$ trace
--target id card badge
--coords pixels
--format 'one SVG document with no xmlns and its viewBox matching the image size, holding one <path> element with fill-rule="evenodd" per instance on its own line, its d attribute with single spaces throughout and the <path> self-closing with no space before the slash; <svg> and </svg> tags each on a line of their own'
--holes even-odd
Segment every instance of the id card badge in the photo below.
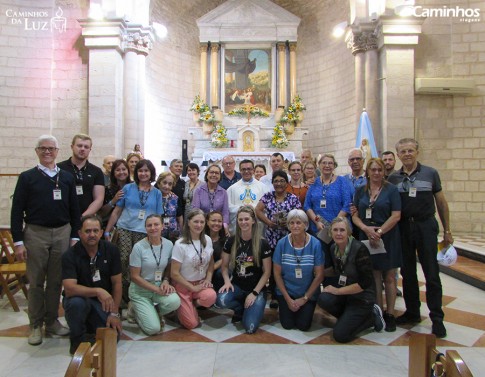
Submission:
<svg viewBox="0 0 485 377">
<path fill-rule="evenodd" d="M 138 218 L 138 219 L 143 220 L 145 219 L 146 210 L 142 210 L 144 209 L 140 210 L 139 209 Z"/>
<path fill-rule="evenodd" d="M 96 269 L 92 279 L 93 279 L 93 282 L 96 282 L 101 280 L 100 273 L 99 269 Z"/>
<path fill-rule="evenodd" d="M 241 265 L 239 270 L 240 276 L 245 276 L 245 269 L 246 269 L 244 265 Z"/>
<path fill-rule="evenodd" d="M 409 197 L 416 197 L 417 195 L 417 188 L 413 187 L 412 186 L 409 190 Z"/>
<path fill-rule="evenodd" d="M 201 265 L 199 267 L 199 272 L 200 274 L 204 274 L 204 267 L 205 266 Z"/>
<path fill-rule="evenodd" d="M 162 271 L 155 271 L 155 282 L 160 282 L 162 281 L 162 277 L 163 275 Z"/>
<path fill-rule="evenodd" d="M 170 218 L 168 217 L 164 217 L 163 220 L 163 225 L 165 226 L 169 226 L 170 224 Z"/>
<path fill-rule="evenodd" d="M 83 195 L 83 187 L 80 185 L 76 185 L 76 194 L 79 195 Z"/>
<path fill-rule="evenodd" d="M 56 200 L 62 200 L 61 190 L 59 189 L 54 189 L 53 192 L 53 199 Z"/>
<path fill-rule="evenodd" d="M 343 275 L 342 273 L 339 277 L 338 284 L 341 286 L 346 286 L 347 276 Z"/>
<path fill-rule="evenodd" d="M 300 279 L 302 279 L 303 275 L 302 277 L 302 269 L 300 267 L 296 267 L 298 268 L 295 268 L 295 278 Z"/>
<path fill-rule="evenodd" d="M 368 208 L 366 209 L 365 218 L 367 219 L 371 219 L 372 217 L 372 208 Z"/>
<path fill-rule="evenodd" d="M 320 202 L 320 208 L 324 208 L 325 210 L 326 206 L 326 199 L 321 199 Z"/>
</svg>

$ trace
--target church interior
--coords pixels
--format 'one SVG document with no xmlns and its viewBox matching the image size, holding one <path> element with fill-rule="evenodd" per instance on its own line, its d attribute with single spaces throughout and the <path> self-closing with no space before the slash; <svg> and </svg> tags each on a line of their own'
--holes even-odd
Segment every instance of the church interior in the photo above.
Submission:
<svg viewBox="0 0 485 377">
<path fill-rule="evenodd" d="M 272 152 L 281 152 L 289 162 L 298 158 L 307 148 L 315 155 L 334 153 L 339 176 L 350 172 L 346 154 L 361 143 L 359 123 L 365 111 L 375 153 L 392 150 L 399 139 L 409 137 L 419 141 L 419 161 L 438 169 L 449 206 L 455 245 L 460 255 L 456 267 L 441 272 L 448 337 L 437 341 L 440 350 L 457 349 L 474 375 L 479 376 L 485 368 L 485 268 L 485 25 L 485 4 L 475 0 L 0 0 L 0 154 L 0 227 L 9 227 L 11 198 L 19 174 L 37 163 L 34 147 L 40 134 L 53 134 L 59 141 L 59 162 L 70 156 L 71 137 L 78 133 L 89 134 L 94 141 L 89 161 L 101 167 L 103 155 L 126 156 L 137 143 L 160 173 L 171 159 L 191 160 L 201 165 L 230 154 L 238 161 L 247 158 L 267 165 Z M 403 326 L 393 333 L 367 333 L 346 346 L 333 342 L 324 316 L 317 311 L 310 331 L 284 330 L 277 321 L 277 312 L 267 307 L 261 329 L 252 336 L 230 323 L 229 314 L 220 310 L 204 311 L 202 327 L 189 332 L 168 320 L 164 332 L 147 338 L 136 326 L 125 323 L 117 354 L 118 376 L 161 373 L 177 376 L 252 376 L 256 375 L 339 376 L 407 376 L 409 367 L 408 342 L 412 333 L 430 333 L 430 319 L 415 326 Z M 28 323 L 25 298 L 20 291 L 15 295 L 21 310 L 15 313 L 5 295 L 0 300 L 0 376 L 63 375 L 69 363 L 68 338 L 49 338 L 36 349 L 27 345 Z M 419 276 L 423 315 L 426 311 L 424 278 Z M 396 299 L 396 310 L 405 311 L 403 298 Z"/>
</svg>

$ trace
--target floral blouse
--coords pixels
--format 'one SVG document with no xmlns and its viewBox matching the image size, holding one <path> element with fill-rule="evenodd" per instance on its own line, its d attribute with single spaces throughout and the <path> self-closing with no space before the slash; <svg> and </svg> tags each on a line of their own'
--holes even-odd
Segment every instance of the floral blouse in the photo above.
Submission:
<svg viewBox="0 0 485 377">
<path fill-rule="evenodd" d="M 162 206 L 163 212 L 162 216 L 164 225 L 162 236 L 169 239 L 178 238 L 181 230 L 178 225 L 177 217 L 182 216 L 182 207 L 179 198 L 175 194 L 171 192 L 167 197 L 162 197 Z"/>
<path fill-rule="evenodd" d="M 297 196 L 293 194 L 287 193 L 283 202 L 277 202 L 276 200 L 275 191 L 264 194 L 260 200 L 265 206 L 265 215 L 272 221 L 277 222 L 274 220 L 278 217 L 277 213 L 282 213 L 285 219 L 291 209 L 301 209 L 302 207 L 300 202 Z M 265 237 L 269 244 L 271 249 L 274 250 L 278 241 L 289 233 L 286 225 L 284 226 L 279 226 L 276 228 L 272 228 L 266 227 L 265 232 Z"/>
</svg>

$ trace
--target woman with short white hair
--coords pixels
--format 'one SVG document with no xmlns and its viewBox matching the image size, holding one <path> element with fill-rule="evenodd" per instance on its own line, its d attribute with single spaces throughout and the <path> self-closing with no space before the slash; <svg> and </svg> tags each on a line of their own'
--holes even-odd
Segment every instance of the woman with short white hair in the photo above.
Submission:
<svg viewBox="0 0 485 377">
<path fill-rule="evenodd" d="M 324 257 L 320 241 L 306 232 L 310 223 L 305 212 L 300 209 L 293 209 L 288 213 L 287 222 L 290 233 L 278 242 L 273 257 L 273 271 L 276 284 L 276 295 L 279 305 L 279 317 L 283 328 L 288 329 L 296 328 L 302 331 L 310 329 L 319 292 L 319 288 L 324 276 Z"/>
</svg>

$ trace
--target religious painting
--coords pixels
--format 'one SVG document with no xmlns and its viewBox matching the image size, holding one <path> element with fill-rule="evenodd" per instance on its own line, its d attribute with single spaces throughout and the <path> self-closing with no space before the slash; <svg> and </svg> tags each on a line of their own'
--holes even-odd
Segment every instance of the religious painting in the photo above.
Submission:
<svg viewBox="0 0 485 377">
<path fill-rule="evenodd" d="M 267 112 L 271 112 L 271 69 L 272 65 L 271 60 L 271 48 L 235 49 L 225 49 L 224 58 L 224 95 L 225 101 L 224 112 L 227 113 L 238 107 L 246 105 L 253 105 L 258 107 Z"/>
<path fill-rule="evenodd" d="M 255 151 L 254 140 L 254 133 L 251 131 L 244 131 L 243 134 L 243 151 L 246 152 L 251 152 Z"/>
</svg>

